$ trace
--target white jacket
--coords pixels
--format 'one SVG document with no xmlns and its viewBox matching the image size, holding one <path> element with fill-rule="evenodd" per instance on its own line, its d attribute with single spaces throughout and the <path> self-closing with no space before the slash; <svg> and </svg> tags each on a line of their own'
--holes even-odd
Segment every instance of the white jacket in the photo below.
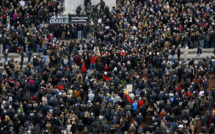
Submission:
<svg viewBox="0 0 215 134">
<path fill-rule="evenodd" d="M 189 49 L 187 45 L 184 50 L 184 54 L 188 54 Z"/>
</svg>

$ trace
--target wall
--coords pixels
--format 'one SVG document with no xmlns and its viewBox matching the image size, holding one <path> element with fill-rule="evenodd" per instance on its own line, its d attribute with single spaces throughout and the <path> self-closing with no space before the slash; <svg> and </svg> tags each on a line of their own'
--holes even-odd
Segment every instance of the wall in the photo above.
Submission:
<svg viewBox="0 0 215 134">
<path fill-rule="evenodd" d="M 76 14 L 76 8 L 80 5 L 82 5 L 82 10 L 84 10 L 84 0 L 64 0 L 64 5 L 65 11 L 64 9 L 64 14 L 68 14 L 69 12 L 73 14 Z M 116 0 L 104 0 L 105 4 L 109 6 L 109 7 L 111 10 L 113 6 L 116 6 Z M 101 1 L 99 0 L 91 0 L 92 4 L 92 5 L 96 5 Z"/>
</svg>

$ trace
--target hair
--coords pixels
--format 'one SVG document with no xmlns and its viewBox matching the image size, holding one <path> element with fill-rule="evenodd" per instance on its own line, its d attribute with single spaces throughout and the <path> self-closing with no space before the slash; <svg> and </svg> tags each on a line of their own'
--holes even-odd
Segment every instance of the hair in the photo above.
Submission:
<svg viewBox="0 0 215 134">
<path fill-rule="evenodd" d="M 5 120 L 3 120 L 7 122 L 8 121 L 9 123 L 10 119 L 10 118 L 7 114 L 5 117 Z"/>
<path fill-rule="evenodd" d="M 89 113 L 90 112 L 86 111 L 84 117 L 87 118 L 89 117 Z"/>
<path fill-rule="evenodd" d="M 7 74 L 5 68 L 2 72 L 2 74 Z"/>
</svg>

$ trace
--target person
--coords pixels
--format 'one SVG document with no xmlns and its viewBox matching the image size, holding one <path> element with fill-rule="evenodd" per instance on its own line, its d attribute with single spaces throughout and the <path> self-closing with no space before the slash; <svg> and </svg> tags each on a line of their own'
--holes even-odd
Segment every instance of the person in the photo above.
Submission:
<svg viewBox="0 0 215 134">
<path fill-rule="evenodd" d="M 81 132 L 84 130 L 84 123 L 83 125 L 82 120 L 80 120 L 78 124 L 78 131 Z"/>
<path fill-rule="evenodd" d="M 4 47 L 5 45 L 4 50 L 7 49 L 9 52 L 10 50 L 10 39 L 7 34 L 5 35 L 4 36 L 3 43 Z"/>
<path fill-rule="evenodd" d="M 204 48 L 205 35 L 205 31 L 204 33 L 203 31 L 199 38 L 200 42 L 199 45 L 200 43 L 201 48 Z"/>
<path fill-rule="evenodd" d="M 21 60 L 20 65 L 22 69 L 23 66 L 24 56 L 26 55 L 23 48 L 24 47 L 20 48 L 20 52 L 19 52 Z"/>
<path fill-rule="evenodd" d="M 81 66 L 81 70 L 83 74 L 85 73 L 86 69 L 85 63 L 83 59 L 81 59 L 82 65 Z"/>
<path fill-rule="evenodd" d="M 19 4 L 23 7 L 25 6 L 26 2 L 23 0 L 21 0 L 20 2 L 19 0 Z"/>
<path fill-rule="evenodd" d="M 89 101 L 88 101 L 90 104 L 91 100 L 92 102 L 95 96 L 95 94 L 91 91 L 90 90 L 88 95 Z"/>
<path fill-rule="evenodd" d="M 188 61 L 187 60 L 187 57 L 189 49 L 187 44 L 186 43 L 184 50 L 184 62 Z"/>
<path fill-rule="evenodd" d="M 132 108 L 132 115 L 135 116 L 136 114 L 136 112 L 138 104 L 136 100 L 134 103 L 133 101 Z"/>
<path fill-rule="evenodd" d="M 166 48 L 164 51 L 164 53 L 165 61 L 168 62 L 169 50 Z"/>
<path fill-rule="evenodd" d="M 90 3 L 87 3 L 87 7 L 86 5 L 85 10 L 87 13 L 91 13 L 91 7 Z"/>
<path fill-rule="evenodd" d="M 174 63 L 175 59 L 175 51 L 176 49 L 174 44 L 171 50 L 172 59 L 171 63 Z"/>
<path fill-rule="evenodd" d="M 142 114 L 140 112 L 138 116 L 137 114 L 136 120 L 138 124 L 138 126 L 141 126 L 143 119 Z"/>
<path fill-rule="evenodd" d="M 25 37 L 25 53 L 28 54 L 29 44 L 29 38 L 27 37 Z M 26 34 L 29 35 L 29 33 Z"/>
<path fill-rule="evenodd" d="M 179 45 L 177 49 L 177 56 L 179 62 L 180 60 L 181 50 L 181 46 Z"/>
<path fill-rule="evenodd" d="M 48 43 L 48 39 L 46 35 L 44 38 L 45 39 L 41 39 L 42 41 L 42 55 L 44 52 L 44 48 L 47 47 Z"/>
<path fill-rule="evenodd" d="M 95 54 L 93 54 L 91 58 L 90 56 L 90 69 L 96 69 L 96 60 L 97 58 Z"/>
<path fill-rule="evenodd" d="M 205 48 L 210 48 L 209 45 L 210 47 L 209 41 L 210 43 L 210 34 L 208 32 L 206 36 L 205 39 L 206 37 Z"/>
<path fill-rule="evenodd" d="M 5 49 L 4 54 L 3 52 L 4 56 L 4 63 L 8 61 L 8 57 L 9 53 L 8 54 L 8 49 Z"/>
<path fill-rule="evenodd" d="M 82 28 L 83 30 L 83 38 L 87 39 L 87 34 L 89 30 L 89 28 L 87 24 L 85 22 Z"/>
<path fill-rule="evenodd" d="M 100 12 L 103 12 L 105 7 L 105 2 L 102 0 L 100 0 Z"/>
<path fill-rule="evenodd" d="M 36 36 L 36 46 L 37 44 L 36 48 L 36 52 L 39 53 L 41 49 L 41 45 L 42 43 L 39 36 Z"/>
<path fill-rule="evenodd" d="M 82 33 L 83 29 L 82 25 L 79 24 L 77 30 L 78 28 L 78 39 L 82 39 Z"/>
<path fill-rule="evenodd" d="M 33 52 L 31 49 L 30 52 L 29 50 L 27 56 L 28 54 L 28 63 L 30 63 Z"/>
<path fill-rule="evenodd" d="M 196 59 L 197 57 L 200 61 L 200 56 L 202 52 L 202 47 L 200 46 L 198 46 L 197 51 Z"/>
<path fill-rule="evenodd" d="M 43 57 L 45 62 L 48 62 L 48 51 L 46 46 L 43 51 Z"/>
<path fill-rule="evenodd" d="M 33 65 L 35 68 L 39 65 L 39 61 L 36 55 L 35 57 L 34 55 L 33 60 Z"/>
<path fill-rule="evenodd" d="M 215 49 L 214 47 L 213 53 L 215 56 Z"/>
<path fill-rule="evenodd" d="M 73 55 L 70 55 L 69 64 L 69 65 L 71 69 L 74 63 Z"/>
<path fill-rule="evenodd" d="M 14 57 L 12 57 L 8 62 L 8 64 L 12 70 L 13 69 L 15 68 L 15 64 Z"/>
<path fill-rule="evenodd" d="M 86 9 L 87 11 L 87 6 L 91 5 L 91 0 L 84 0 L 85 11 Z"/>
<path fill-rule="evenodd" d="M 214 30 L 213 31 L 212 30 L 210 34 L 211 44 L 211 48 L 215 48 L 215 30 Z"/>
<path fill-rule="evenodd" d="M 4 38 L 3 39 L 2 34 L 0 34 L 0 52 L 3 52 L 3 48 Z"/>
<path fill-rule="evenodd" d="M 79 5 L 76 10 L 76 13 L 79 15 L 81 13 L 82 7 L 83 6 Z"/>
</svg>

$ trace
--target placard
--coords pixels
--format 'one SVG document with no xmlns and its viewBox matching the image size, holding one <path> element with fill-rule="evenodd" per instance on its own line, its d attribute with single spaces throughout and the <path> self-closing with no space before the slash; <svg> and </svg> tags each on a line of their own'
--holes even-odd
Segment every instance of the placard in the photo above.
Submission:
<svg viewBox="0 0 215 134">
<path fill-rule="evenodd" d="M 98 18 L 98 23 L 102 23 L 102 18 Z"/>
<path fill-rule="evenodd" d="M 133 86 L 132 84 L 127 84 L 126 87 L 127 92 L 130 92 L 128 93 L 132 92 Z"/>
</svg>

